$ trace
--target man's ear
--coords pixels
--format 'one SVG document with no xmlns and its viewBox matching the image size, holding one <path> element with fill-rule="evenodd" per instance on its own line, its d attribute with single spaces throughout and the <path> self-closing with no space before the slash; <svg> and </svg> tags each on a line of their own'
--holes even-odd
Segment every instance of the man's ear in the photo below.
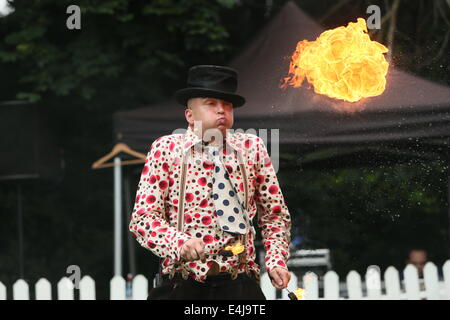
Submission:
<svg viewBox="0 0 450 320">
<path fill-rule="evenodd" d="M 194 123 L 193 117 L 192 114 L 192 110 L 187 107 L 185 109 L 185 117 L 187 121 L 190 124 L 188 125 L 193 125 Z"/>
</svg>

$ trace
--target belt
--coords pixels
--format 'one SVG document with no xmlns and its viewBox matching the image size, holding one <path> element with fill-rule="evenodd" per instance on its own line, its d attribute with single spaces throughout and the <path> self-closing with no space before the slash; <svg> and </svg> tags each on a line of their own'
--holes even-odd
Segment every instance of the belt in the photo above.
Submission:
<svg viewBox="0 0 450 320">
<path fill-rule="evenodd" d="M 225 272 L 221 272 L 216 275 L 210 275 L 206 277 L 205 282 L 208 283 L 218 282 L 226 280 L 230 280 L 233 278 L 232 277 L 231 273 Z M 170 279 L 170 276 L 167 274 L 163 274 L 162 277 L 163 281 L 195 281 L 196 283 L 196 280 L 190 277 L 186 280 L 182 277 L 181 273 L 177 272 L 176 274 L 175 272 L 173 279 Z M 255 277 L 251 274 L 247 274 L 244 272 L 238 274 L 236 280 L 241 280 L 247 277 L 253 278 Z"/>
</svg>

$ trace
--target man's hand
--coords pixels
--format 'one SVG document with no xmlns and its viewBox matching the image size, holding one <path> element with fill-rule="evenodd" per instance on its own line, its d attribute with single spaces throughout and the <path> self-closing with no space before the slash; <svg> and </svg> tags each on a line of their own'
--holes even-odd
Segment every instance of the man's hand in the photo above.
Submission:
<svg viewBox="0 0 450 320">
<path fill-rule="evenodd" d="M 181 248 L 180 254 L 181 258 L 182 258 L 188 261 L 202 260 L 202 262 L 206 262 L 206 256 L 204 251 L 205 245 L 202 240 L 198 239 L 189 239 L 189 240 L 185 242 Z"/>
<path fill-rule="evenodd" d="M 290 272 L 283 268 L 277 267 L 269 271 L 269 275 L 272 280 L 272 284 L 275 288 L 280 290 L 286 288 L 287 288 L 289 282 L 291 277 Z"/>
</svg>

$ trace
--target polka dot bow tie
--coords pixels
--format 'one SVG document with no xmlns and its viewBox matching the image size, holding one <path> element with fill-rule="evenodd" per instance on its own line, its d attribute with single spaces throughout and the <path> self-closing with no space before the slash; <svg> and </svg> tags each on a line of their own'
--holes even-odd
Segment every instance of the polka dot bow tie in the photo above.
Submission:
<svg viewBox="0 0 450 320">
<path fill-rule="evenodd" d="M 242 235 L 246 233 L 248 226 L 246 219 L 245 210 L 242 204 L 239 200 L 236 190 L 223 163 L 220 159 L 219 152 L 223 146 L 204 146 L 208 158 L 215 164 L 212 177 L 213 177 L 213 196 L 217 217 L 217 219 L 222 230 L 231 234 L 240 234 Z"/>
</svg>

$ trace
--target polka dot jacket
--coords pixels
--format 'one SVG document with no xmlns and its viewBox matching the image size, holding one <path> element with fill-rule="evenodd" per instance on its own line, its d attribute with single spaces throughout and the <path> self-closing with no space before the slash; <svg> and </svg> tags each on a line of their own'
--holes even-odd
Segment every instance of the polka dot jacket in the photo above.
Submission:
<svg viewBox="0 0 450 320">
<path fill-rule="evenodd" d="M 221 149 L 221 156 L 241 203 L 247 203 L 247 212 L 251 226 L 245 238 L 234 236 L 221 230 L 216 220 L 212 189 L 212 171 L 215 165 L 208 160 L 202 147 L 202 140 L 188 127 L 185 134 L 173 134 L 160 137 L 153 142 L 147 155 L 140 178 L 129 228 L 131 233 L 141 246 L 162 258 L 162 273 L 172 275 L 179 271 L 186 280 L 189 276 L 197 281 L 204 282 L 206 275 L 214 260 L 222 272 L 230 272 L 235 279 L 240 272 L 250 272 L 260 279 L 260 267 L 255 261 L 256 254 L 254 244 L 255 231 L 253 221 L 256 215 L 258 225 L 261 229 L 264 247 L 266 251 L 265 264 L 268 271 L 276 267 L 285 268 L 289 255 L 291 219 L 269 155 L 262 139 L 253 134 L 227 131 L 225 148 Z M 191 238 L 202 239 L 205 244 L 206 261 L 185 261 L 180 257 L 181 245 Z M 245 255 L 226 257 L 219 254 L 221 249 L 238 241 L 245 241 Z M 181 185 L 184 184 L 183 218 L 178 226 Z M 182 161 L 186 164 L 185 179 L 182 179 Z M 246 166 L 243 174 L 239 162 Z"/>
</svg>

